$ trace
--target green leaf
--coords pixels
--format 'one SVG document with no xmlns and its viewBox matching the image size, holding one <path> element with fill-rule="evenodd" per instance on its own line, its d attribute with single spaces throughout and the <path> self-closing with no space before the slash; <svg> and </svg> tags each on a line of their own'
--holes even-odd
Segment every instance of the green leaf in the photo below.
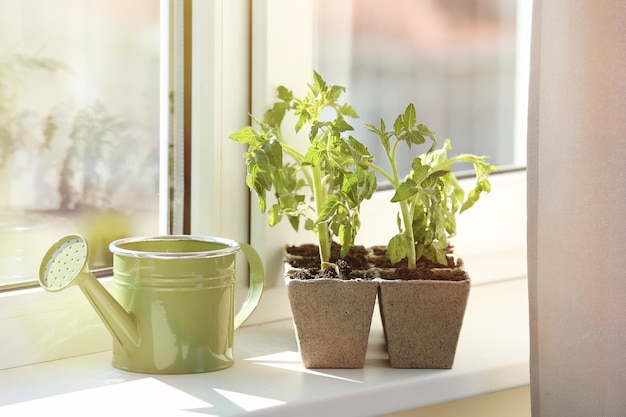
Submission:
<svg viewBox="0 0 626 417">
<path fill-rule="evenodd" d="M 325 159 L 326 153 L 326 149 L 319 143 L 314 143 L 308 148 L 303 161 L 304 164 L 315 166 L 322 166 L 321 162 Z"/>
<path fill-rule="evenodd" d="M 359 203 L 359 186 L 358 177 L 355 173 L 348 172 L 342 175 L 341 191 L 347 198 L 349 202 L 351 207 L 356 207 Z"/>
<path fill-rule="evenodd" d="M 316 141 L 320 127 L 324 124 L 320 123 L 315 123 L 311 125 L 311 126 L 309 134 L 309 141 L 312 143 Z"/>
<path fill-rule="evenodd" d="M 383 119 L 381 117 L 380 122 L 380 129 L 374 125 L 370 124 L 365 124 L 365 125 L 369 131 L 377 135 L 386 152 L 388 153 L 390 149 L 390 141 L 391 133 L 385 132 L 385 124 Z"/>
<path fill-rule="evenodd" d="M 291 102 L 293 98 L 293 94 L 292 91 L 283 86 L 279 86 L 277 89 L 277 97 L 285 102 Z"/>
<path fill-rule="evenodd" d="M 229 136 L 229 138 L 243 144 L 248 144 L 253 142 L 256 137 L 256 133 L 252 127 L 248 126 L 238 132 L 233 134 Z"/>
<path fill-rule="evenodd" d="M 472 207 L 475 203 L 479 200 L 481 192 L 484 191 L 483 187 L 477 186 L 469 192 L 467 199 L 462 205 L 460 211 L 461 213 Z"/>
<path fill-rule="evenodd" d="M 295 126 L 295 132 L 298 133 L 305 124 L 310 120 L 310 115 L 306 112 L 301 112 Z"/>
<path fill-rule="evenodd" d="M 268 224 L 273 227 L 274 226 L 279 223 L 282 217 L 282 209 L 280 205 L 279 204 L 275 204 L 270 207 L 270 208 L 268 212 Z"/>
<path fill-rule="evenodd" d="M 445 176 L 451 172 L 448 170 L 438 170 L 433 172 L 428 175 L 427 179 L 430 180 L 437 180 L 437 179 Z"/>
<path fill-rule="evenodd" d="M 373 171 L 359 167 L 355 170 L 358 180 L 358 199 L 359 203 L 366 199 L 370 199 L 373 195 L 377 188 L 377 181 L 375 173 Z"/>
<path fill-rule="evenodd" d="M 334 123 L 334 125 L 335 129 L 339 132 L 350 131 L 354 130 L 352 126 L 346 122 L 342 117 L 341 119 L 337 119 Z"/>
<path fill-rule="evenodd" d="M 258 194 L 261 194 L 271 189 L 272 183 L 271 175 L 269 173 L 270 169 L 266 155 L 262 152 L 255 152 L 252 157 L 248 157 L 246 161 L 247 167 L 248 167 L 247 182 L 250 188 Z"/>
<path fill-rule="evenodd" d="M 330 195 L 321 207 L 320 213 L 319 211 L 318 215 L 317 224 L 327 222 L 331 219 L 341 205 L 338 195 Z"/>
<path fill-rule="evenodd" d="M 356 119 L 360 117 L 358 115 L 356 112 L 353 108 L 353 107 L 347 104 L 342 104 L 344 105 L 339 106 L 337 110 L 339 114 L 343 115 L 344 117 L 348 117 Z"/>
<path fill-rule="evenodd" d="M 267 157 L 267 163 L 271 166 L 278 169 L 282 168 L 283 162 L 283 153 L 282 146 L 279 141 L 275 140 L 271 140 L 263 143 L 263 151 Z"/>
<path fill-rule="evenodd" d="M 403 114 L 399 114 L 396 118 L 393 125 L 394 126 L 394 130 L 393 134 L 398 138 L 401 136 L 403 131 L 405 131 L 404 124 L 404 118 Z M 384 122 L 381 118 L 381 126 L 384 126 Z M 380 129 L 384 131 L 384 128 Z"/>
<path fill-rule="evenodd" d="M 407 252 L 406 239 L 404 234 L 397 234 L 391 238 L 388 244 L 387 250 L 387 254 L 389 258 L 392 263 L 396 263 L 407 257 Z"/>
<path fill-rule="evenodd" d="M 279 194 L 277 192 L 280 206 L 285 214 L 296 216 L 302 215 L 309 207 L 304 203 L 304 196 L 302 195 L 296 194 L 294 189 L 289 185 L 285 183 L 286 187 L 281 187 L 283 193 Z"/>
<path fill-rule="evenodd" d="M 332 85 L 328 91 L 328 93 L 327 97 L 329 101 L 333 102 L 337 100 L 345 90 L 345 88 L 340 86 L 338 86 Z"/>
<path fill-rule="evenodd" d="M 430 168 L 426 165 L 422 165 L 420 157 L 416 157 L 412 162 L 412 168 L 411 179 L 417 184 L 421 184 L 422 182 L 427 176 Z"/>
<path fill-rule="evenodd" d="M 412 130 L 414 125 L 416 124 L 416 111 L 413 103 L 410 103 L 405 110 L 403 117 L 404 126 L 407 131 Z"/>
<path fill-rule="evenodd" d="M 398 139 L 400 139 L 406 141 L 409 145 L 414 144 L 422 144 L 426 141 L 424 137 L 420 132 L 413 130 L 407 132 Z"/>
<path fill-rule="evenodd" d="M 344 257 L 346 256 L 349 250 L 354 244 L 356 232 L 355 228 L 351 224 L 347 222 L 340 226 L 339 230 L 338 235 L 340 241 L 341 249 L 341 256 Z"/>
<path fill-rule="evenodd" d="M 276 102 L 271 109 L 266 112 L 263 119 L 263 123 L 267 124 L 273 128 L 279 128 L 283 120 L 286 113 L 290 106 L 289 103 L 283 102 Z"/>
<path fill-rule="evenodd" d="M 413 196 L 418 193 L 420 189 L 417 185 L 412 179 L 409 179 L 404 182 L 400 184 L 390 202 L 398 202 L 403 201 Z"/>
<path fill-rule="evenodd" d="M 319 91 L 325 91 L 326 89 L 326 83 L 323 79 L 321 75 L 316 71 L 315 70 L 313 75 L 314 77 L 315 88 Z"/>
<path fill-rule="evenodd" d="M 433 151 L 434 151 L 437 145 L 436 139 L 435 137 L 435 133 L 429 129 L 426 125 L 422 124 L 417 125 L 417 130 L 422 136 L 430 138 L 432 142 L 430 149 L 426 152 L 429 153 Z"/>
<path fill-rule="evenodd" d="M 441 248 L 436 245 L 431 245 L 433 246 L 428 246 L 425 250 L 424 255 L 430 260 L 440 265 L 447 265 L 447 260 L 445 250 Z"/>
<path fill-rule="evenodd" d="M 351 157 L 355 164 L 361 164 L 361 161 L 372 161 L 374 158 L 370 153 L 367 147 L 362 143 L 357 140 L 353 137 L 349 136 L 347 143 L 348 149 L 350 153 Z"/>
</svg>

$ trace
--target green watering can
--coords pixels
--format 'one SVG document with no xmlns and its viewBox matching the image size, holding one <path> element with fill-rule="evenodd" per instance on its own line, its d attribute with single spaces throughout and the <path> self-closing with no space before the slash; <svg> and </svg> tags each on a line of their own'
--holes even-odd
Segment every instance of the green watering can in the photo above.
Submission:
<svg viewBox="0 0 626 417">
<path fill-rule="evenodd" d="M 113 255 L 113 286 L 111 295 L 90 272 L 87 265 L 88 247 L 83 237 L 72 234 L 59 240 L 49 249 L 42 261 L 39 272 L 39 283 L 45 290 L 55 292 L 77 283 L 113 336 L 113 366 L 119 369 L 143 373 L 176 374 L 207 372 L 227 368 L 233 365 L 233 332 L 245 322 L 257 306 L 264 287 L 264 270 L 260 257 L 251 246 L 223 238 L 196 236 L 165 236 L 128 238 L 112 242 L 109 247 Z M 250 268 L 250 285 L 246 300 L 238 313 L 234 312 L 235 257 L 240 248 L 246 257 Z"/>
</svg>

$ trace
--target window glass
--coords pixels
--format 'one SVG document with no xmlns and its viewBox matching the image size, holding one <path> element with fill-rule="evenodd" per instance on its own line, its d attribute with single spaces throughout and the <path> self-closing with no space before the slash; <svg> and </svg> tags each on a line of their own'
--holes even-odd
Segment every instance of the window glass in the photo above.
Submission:
<svg viewBox="0 0 626 417">
<path fill-rule="evenodd" d="M 517 64 L 518 9 L 517 0 L 355 0 L 344 2 L 318 0 L 316 12 L 317 36 L 316 67 L 328 82 L 347 87 L 347 98 L 361 118 L 352 124 L 356 134 L 380 160 L 386 162 L 377 138 L 363 126 L 364 122 L 377 125 L 382 116 L 388 129 L 392 128 L 394 120 L 411 102 L 415 104 L 418 121 L 427 125 L 435 132 L 439 143 L 451 137 L 454 153 L 471 153 L 491 156 L 491 162 L 501 167 L 519 164 L 523 156 L 517 155 L 515 115 Z M 411 152 L 403 152 L 400 161 L 407 172 L 414 156 L 427 149 L 414 146 Z"/>
<path fill-rule="evenodd" d="M 92 269 L 108 267 L 112 263 L 108 245 L 111 240 L 131 235 L 153 234 L 158 231 L 159 140 L 159 1 L 149 0 L 0 0 L 0 286 L 35 279 L 41 258 L 51 243 L 68 233 L 78 233 L 88 238 L 90 254 L 89 264 Z"/>
</svg>

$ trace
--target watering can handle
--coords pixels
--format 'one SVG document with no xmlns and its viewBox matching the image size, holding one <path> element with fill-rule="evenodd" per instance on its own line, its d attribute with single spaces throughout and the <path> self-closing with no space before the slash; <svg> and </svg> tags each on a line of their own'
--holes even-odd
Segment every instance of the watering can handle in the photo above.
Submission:
<svg viewBox="0 0 626 417">
<path fill-rule="evenodd" d="M 248 262 L 250 274 L 250 287 L 246 298 L 241 308 L 234 318 L 234 328 L 235 330 L 241 326 L 249 317 L 256 308 L 263 292 L 265 274 L 263 264 L 260 257 L 253 247 L 246 243 L 238 242 Z"/>
</svg>

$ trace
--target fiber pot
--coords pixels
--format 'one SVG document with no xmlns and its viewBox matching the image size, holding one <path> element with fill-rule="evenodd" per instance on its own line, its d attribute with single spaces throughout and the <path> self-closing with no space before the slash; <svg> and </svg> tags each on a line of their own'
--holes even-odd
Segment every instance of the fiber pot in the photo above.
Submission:
<svg viewBox="0 0 626 417">
<path fill-rule="evenodd" d="M 453 365 L 459 336 L 462 325 L 470 289 L 470 278 L 461 267 L 457 268 L 431 270 L 434 279 L 409 280 L 395 279 L 381 279 L 379 283 L 379 302 L 382 322 L 391 366 L 395 368 L 451 369 Z"/>
<path fill-rule="evenodd" d="M 287 290 L 299 349 L 302 359 L 302 363 L 305 368 L 363 368 L 373 312 L 378 289 L 377 281 L 358 279 L 344 280 L 323 278 L 306 280 L 292 279 L 287 276 Z"/>
</svg>

